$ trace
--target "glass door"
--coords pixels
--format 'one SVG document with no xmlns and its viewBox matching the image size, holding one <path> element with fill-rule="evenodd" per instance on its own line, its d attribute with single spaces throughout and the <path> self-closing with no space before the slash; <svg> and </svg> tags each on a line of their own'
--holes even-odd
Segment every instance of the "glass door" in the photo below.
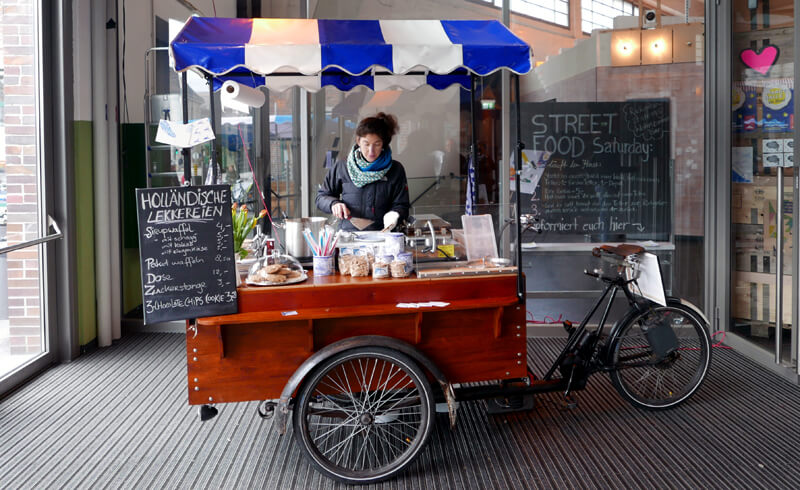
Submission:
<svg viewBox="0 0 800 490">
<path fill-rule="evenodd" d="M 14 7 L 3 7 L 7 2 L 0 0 L 0 112 L 0 394 L 20 381 L 21 372 L 51 354 L 51 337 L 47 322 L 47 297 L 44 293 L 47 280 L 46 246 L 48 242 L 62 237 L 57 224 L 44 213 L 45 176 L 42 170 L 43 153 L 42 132 L 41 15 L 37 2 L 14 2 Z"/>
<path fill-rule="evenodd" d="M 777 363 L 791 364 L 792 284 L 793 266 L 792 262 L 794 151 L 794 21 L 793 1 L 774 1 L 734 0 L 732 11 L 732 52 L 731 203 L 731 319 L 730 330 L 773 355 Z"/>
</svg>

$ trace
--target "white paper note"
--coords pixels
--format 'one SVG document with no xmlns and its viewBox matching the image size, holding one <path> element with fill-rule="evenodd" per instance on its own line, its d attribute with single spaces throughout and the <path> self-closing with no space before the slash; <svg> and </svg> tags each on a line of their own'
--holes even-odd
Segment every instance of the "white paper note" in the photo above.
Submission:
<svg viewBox="0 0 800 490">
<path fill-rule="evenodd" d="M 640 295 L 662 306 L 666 306 L 666 299 L 662 281 L 660 268 L 657 256 L 650 253 L 644 253 L 640 255 L 639 264 L 639 268 L 640 274 L 637 280 L 628 284 L 628 288 L 631 293 Z M 630 270 L 626 270 L 627 277 L 630 279 Z"/>
<path fill-rule="evenodd" d="M 159 122 L 159 126 L 155 140 L 160 143 L 166 144 L 182 148 L 188 148 L 207 141 L 213 140 L 215 137 L 208 118 L 203 118 L 184 124 L 162 119 Z"/>
</svg>

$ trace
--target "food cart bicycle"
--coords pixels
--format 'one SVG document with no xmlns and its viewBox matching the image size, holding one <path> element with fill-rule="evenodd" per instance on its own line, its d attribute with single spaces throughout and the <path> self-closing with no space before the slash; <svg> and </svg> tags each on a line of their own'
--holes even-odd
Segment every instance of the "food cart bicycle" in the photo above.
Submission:
<svg viewBox="0 0 800 490">
<path fill-rule="evenodd" d="M 349 483 L 368 483 L 390 478 L 408 466 L 422 450 L 433 429 L 437 403 L 446 407 L 451 425 L 455 426 L 459 401 L 502 398 L 514 404 L 522 396 L 558 391 L 569 401 L 572 392 L 584 388 L 590 375 L 606 371 L 621 396 L 639 408 L 656 410 L 674 407 L 694 395 L 705 377 L 712 355 L 706 320 L 697 308 L 678 298 L 664 298 L 660 303 L 643 297 L 638 287 L 646 250 L 636 245 L 603 246 L 593 250 L 599 266 L 585 272 L 606 284 L 603 292 L 578 326 L 564 323 L 570 335 L 563 349 L 543 376 L 529 372 L 526 362 L 525 280 L 521 270 L 521 248 L 515 247 L 517 268 L 476 275 L 375 279 L 370 277 L 314 276 L 298 284 L 271 288 L 239 287 L 237 313 L 187 321 L 187 371 L 190 404 L 201 405 L 211 414 L 213 404 L 259 400 L 259 414 L 274 418 L 274 428 L 285 434 L 291 416 L 294 436 L 310 463 L 325 475 Z M 189 20 L 170 45 L 177 71 L 196 70 L 208 79 L 210 93 L 228 78 L 253 86 L 319 88 L 328 84 L 344 90 L 363 84 L 371 88 L 428 84 L 441 88 L 457 83 L 474 88 L 474 77 L 505 68 L 513 73 L 518 103 L 519 75 L 530 70 L 530 47 L 495 21 L 346 21 L 303 19 L 214 19 L 194 17 Z M 604 326 L 615 298 L 622 291 L 630 310 L 605 333 Z M 517 242 L 522 233 L 519 190 L 517 186 L 515 222 Z M 589 321 L 606 301 L 596 329 L 589 328 Z"/>
</svg>

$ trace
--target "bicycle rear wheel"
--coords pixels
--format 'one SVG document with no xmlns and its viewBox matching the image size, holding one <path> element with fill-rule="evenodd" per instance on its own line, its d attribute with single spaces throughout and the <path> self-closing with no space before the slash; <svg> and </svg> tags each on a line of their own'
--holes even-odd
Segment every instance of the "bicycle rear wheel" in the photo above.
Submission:
<svg viewBox="0 0 800 490">
<path fill-rule="evenodd" d="M 645 312 L 632 313 L 610 341 L 609 363 L 612 367 L 610 373 L 611 381 L 621 396 L 637 407 L 653 410 L 660 410 L 673 407 L 683 402 L 695 393 L 703 381 L 710 365 L 711 351 L 710 339 L 704 323 L 694 311 L 675 300 L 669 300 L 666 307 L 656 306 Z M 643 331 L 657 325 L 670 327 L 678 339 L 678 348 L 659 360 L 653 352 Z"/>
</svg>

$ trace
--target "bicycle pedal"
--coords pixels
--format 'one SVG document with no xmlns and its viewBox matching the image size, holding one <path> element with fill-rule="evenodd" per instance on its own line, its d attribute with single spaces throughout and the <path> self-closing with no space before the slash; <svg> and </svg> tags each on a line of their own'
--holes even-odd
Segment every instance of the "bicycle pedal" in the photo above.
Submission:
<svg viewBox="0 0 800 490">
<path fill-rule="evenodd" d="M 570 337 L 575 329 L 573 325 L 569 320 L 565 320 L 563 323 L 563 327 Z"/>
<path fill-rule="evenodd" d="M 565 395 L 561 403 L 561 410 L 571 410 L 577 408 L 578 402 L 576 398 L 570 395 Z"/>
</svg>

